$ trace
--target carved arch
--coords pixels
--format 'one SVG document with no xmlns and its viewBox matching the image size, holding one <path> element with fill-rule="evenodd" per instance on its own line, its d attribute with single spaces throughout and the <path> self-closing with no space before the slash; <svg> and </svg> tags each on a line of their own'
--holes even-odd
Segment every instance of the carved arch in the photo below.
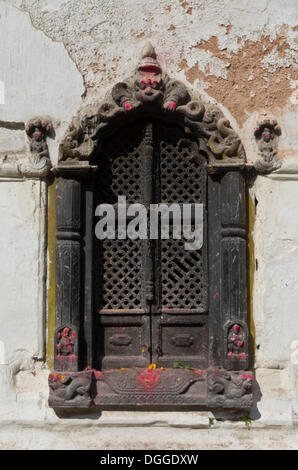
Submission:
<svg viewBox="0 0 298 470">
<path fill-rule="evenodd" d="M 240 138 L 234 130 L 219 108 L 213 105 L 205 105 L 201 99 L 196 99 L 183 83 L 169 77 L 161 68 L 158 62 L 155 51 L 151 44 L 147 43 L 143 49 L 141 60 L 134 74 L 125 80 L 114 85 L 103 102 L 96 106 L 82 108 L 72 122 L 60 147 L 60 159 L 58 167 L 85 167 L 89 164 L 95 163 L 93 157 L 102 147 L 106 138 L 119 127 L 147 117 L 157 118 L 169 123 L 174 123 L 190 130 L 193 135 L 200 143 L 200 150 L 206 154 L 210 168 L 243 166 L 245 162 L 245 153 Z"/>
</svg>

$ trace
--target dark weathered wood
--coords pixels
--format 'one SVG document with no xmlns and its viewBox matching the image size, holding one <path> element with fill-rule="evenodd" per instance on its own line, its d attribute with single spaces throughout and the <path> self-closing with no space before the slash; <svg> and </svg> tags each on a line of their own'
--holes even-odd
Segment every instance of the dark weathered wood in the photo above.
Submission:
<svg viewBox="0 0 298 470">
<path fill-rule="evenodd" d="M 143 174 L 143 181 L 142 190 L 143 196 L 142 201 L 148 212 L 154 200 L 153 197 L 154 192 L 153 181 L 153 159 L 154 155 L 153 146 L 153 121 L 146 123 L 144 139 L 143 162 L 143 166 L 142 170 Z M 148 223 L 148 238 L 142 241 L 142 248 L 143 252 L 142 256 L 143 260 L 143 275 L 144 283 L 143 288 L 144 296 L 143 301 L 144 309 L 150 314 L 150 307 L 154 300 L 154 249 L 155 241 L 150 240 L 149 225 Z"/>
<path fill-rule="evenodd" d="M 215 175 L 209 175 L 208 180 L 208 258 L 209 268 L 208 272 L 209 296 L 209 364 L 213 367 L 220 367 L 222 364 L 222 318 L 220 305 L 221 295 L 221 257 L 220 253 L 221 231 L 221 181 L 219 177 Z"/>
<path fill-rule="evenodd" d="M 82 216 L 82 274 L 81 272 L 82 283 L 81 290 L 83 294 L 83 313 L 84 313 L 81 323 L 82 366 L 92 368 L 94 363 L 94 316 L 93 293 L 93 251 L 94 229 L 94 204 L 93 200 L 94 190 L 94 183 L 92 178 L 88 183 L 84 183 L 83 188 L 83 206 L 84 208 Z"/>
<path fill-rule="evenodd" d="M 86 407 L 94 403 L 103 408 L 174 409 L 219 408 L 248 409 L 252 402 L 252 374 L 244 371 L 248 367 L 246 194 L 245 153 L 239 137 L 219 110 L 192 98 L 184 85 L 168 77 L 162 70 L 151 44 L 143 50 L 141 63 L 131 78 L 115 85 L 103 103 L 84 115 L 82 109 L 71 125 L 60 147 L 60 160 L 53 172 L 59 176 L 57 184 L 56 326 L 55 347 L 55 371 L 50 376 L 50 405 L 54 407 Z M 117 239 L 98 241 L 94 235 L 94 208 L 101 203 L 112 203 L 119 218 L 118 195 L 126 195 L 128 204 L 141 203 L 148 209 L 151 203 L 204 204 L 204 247 L 192 253 L 184 250 L 184 241 L 172 239 L 140 240 Z M 94 164 L 100 167 L 92 187 L 91 175 L 95 168 Z M 151 361 L 155 364 L 148 370 Z"/>
<path fill-rule="evenodd" d="M 62 370 L 77 371 L 79 368 L 79 339 L 81 304 L 81 281 L 80 274 L 81 252 L 81 185 L 79 181 L 71 179 L 58 178 L 57 182 L 56 199 L 57 242 L 56 247 L 56 326 L 55 349 L 55 370 Z"/>
<path fill-rule="evenodd" d="M 158 409 L 179 407 L 248 408 L 251 402 L 251 374 L 242 372 L 248 367 L 248 351 L 246 261 L 247 239 L 246 214 L 246 184 L 244 175 L 238 169 L 214 171 L 208 176 L 204 169 L 205 157 L 180 128 L 148 119 L 139 126 L 123 132 L 130 147 L 133 138 L 135 143 L 125 158 L 117 150 L 117 141 L 123 146 L 124 138 L 112 137 L 109 144 L 120 160 L 113 169 L 113 158 L 108 160 L 93 184 L 90 178 L 81 182 L 67 170 L 67 177 L 57 179 L 57 312 L 56 348 L 61 343 L 62 357 L 56 349 L 55 369 L 72 372 L 85 368 L 98 369 L 90 378 L 81 377 L 87 386 L 75 398 L 79 406 L 90 406 L 90 393 L 96 392 L 95 404 L 103 408 L 114 406 L 131 407 L 137 400 L 140 406 Z M 129 240 L 102 242 L 94 238 L 94 209 L 99 202 L 116 202 L 118 194 L 130 193 L 132 165 L 125 177 L 125 165 L 139 164 L 140 180 L 133 187 L 128 203 L 141 202 L 149 209 L 151 203 L 166 202 L 204 203 L 204 242 L 200 257 L 196 252 L 189 254 L 179 245 L 163 245 L 163 240 L 138 240 L 130 244 Z M 173 388 L 171 392 L 164 387 L 173 387 L 181 369 L 197 371 L 184 391 Z M 51 378 L 51 407 L 71 407 L 71 402 L 55 395 L 56 379 Z M 194 190 L 187 183 L 186 175 L 181 179 L 184 169 L 191 161 L 190 182 L 195 168 L 201 168 Z M 70 395 L 80 376 L 69 377 L 69 384 L 64 386 L 58 373 L 59 393 Z M 188 288 L 189 276 L 196 276 L 195 259 L 200 260 L 200 289 Z M 155 363 L 159 372 L 152 372 L 158 386 L 153 396 L 152 382 L 145 369 L 151 362 Z M 164 264 L 171 260 L 172 266 L 167 273 L 173 287 L 164 284 Z M 178 162 L 182 165 L 174 181 L 175 167 L 166 168 L 169 162 Z M 112 287 L 105 293 L 104 278 L 107 274 Z M 130 295 L 136 286 L 134 282 L 139 282 L 138 296 Z M 102 299 L 109 292 L 110 299 L 105 306 Z M 97 392 L 89 383 L 95 379 Z M 123 382 L 123 370 L 130 371 Z M 163 369 L 169 371 L 163 377 L 159 376 Z M 224 370 L 232 370 L 230 375 L 223 375 Z M 178 144 L 183 136 L 183 147 L 179 148 Z M 130 281 L 130 269 L 133 274 L 134 283 Z M 112 387 L 113 393 L 107 392 L 107 387 Z M 130 300 L 125 302 L 124 292 Z M 107 156 L 112 153 L 107 146 Z M 137 381 L 134 389 L 133 380 Z"/>
<path fill-rule="evenodd" d="M 248 331 L 246 323 L 247 319 L 247 284 L 246 269 L 247 271 L 246 258 L 247 245 L 246 236 L 246 192 L 244 175 L 237 171 L 229 171 L 222 177 L 221 186 L 221 202 L 222 206 L 221 221 L 222 225 L 221 258 L 222 267 L 221 274 L 222 278 L 221 303 L 223 338 L 224 365 L 227 369 L 242 370 L 248 367 Z"/>
</svg>

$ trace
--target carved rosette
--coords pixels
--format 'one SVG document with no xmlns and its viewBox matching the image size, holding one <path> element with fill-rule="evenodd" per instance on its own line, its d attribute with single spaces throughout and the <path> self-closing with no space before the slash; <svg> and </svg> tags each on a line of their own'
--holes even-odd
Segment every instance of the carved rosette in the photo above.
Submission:
<svg viewBox="0 0 298 470">
<path fill-rule="evenodd" d="M 277 157 L 277 148 L 278 138 L 281 134 L 281 130 L 276 120 L 264 120 L 257 123 L 254 133 L 258 147 L 259 152 L 257 153 L 260 157 L 255 164 L 255 168 L 258 172 L 262 174 L 266 174 L 279 168 L 280 168 L 281 164 L 280 160 Z"/>
</svg>

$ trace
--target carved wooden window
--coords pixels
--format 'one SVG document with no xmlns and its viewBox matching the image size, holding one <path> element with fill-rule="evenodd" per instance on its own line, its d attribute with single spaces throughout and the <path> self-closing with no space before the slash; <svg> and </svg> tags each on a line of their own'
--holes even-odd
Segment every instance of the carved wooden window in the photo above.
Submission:
<svg viewBox="0 0 298 470">
<path fill-rule="evenodd" d="M 55 170 L 57 177 L 56 325 L 55 344 L 55 369 L 50 375 L 50 405 L 56 408 L 97 406 L 101 408 L 213 408 L 250 408 L 252 401 L 252 374 L 246 371 L 249 365 L 248 355 L 246 255 L 246 177 L 245 158 L 240 140 L 218 109 L 204 107 L 201 102 L 192 100 L 184 85 L 171 79 L 161 71 L 153 49 L 149 47 L 143 54 L 143 59 L 131 82 L 116 84 L 112 90 L 110 100 L 72 125 L 61 148 L 62 157 Z M 184 239 L 130 240 L 97 240 L 95 236 L 95 207 L 102 202 L 116 205 L 120 195 L 126 196 L 128 205 L 139 201 L 147 206 L 152 203 L 202 203 L 204 207 L 204 246 L 198 251 L 185 251 Z"/>
<path fill-rule="evenodd" d="M 161 366 L 172 367 L 177 360 L 196 368 L 207 367 L 207 313 L 208 309 L 207 286 L 207 241 L 200 251 L 186 251 L 184 245 L 185 239 L 175 240 L 170 228 L 170 238 L 162 240 L 108 240 L 95 244 L 96 273 L 95 280 L 96 310 L 105 341 L 98 345 L 98 359 L 102 358 L 101 365 L 103 369 L 126 367 L 146 367 L 151 363 Z M 206 182 L 205 159 L 200 157 L 197 145 L 177 126 L 170 126 L 156 120 L 143 122 L 136 126 L 125 128 L 112 136 L 106 144 L 95 184 L 96 204 L 105 203 L 117 204 L 118 196 L 127 196 L 127 203 L 141 203 L 145 205 L 162 202 L 171 203 L 206 203 Z"/>
</svg>

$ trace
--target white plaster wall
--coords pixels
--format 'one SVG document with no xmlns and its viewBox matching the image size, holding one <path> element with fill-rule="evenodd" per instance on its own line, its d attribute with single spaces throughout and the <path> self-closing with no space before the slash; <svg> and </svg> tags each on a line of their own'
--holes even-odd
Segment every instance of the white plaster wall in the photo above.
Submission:
<svg viewBox="0 0 298 470">
<path fill-rule="evenodd" d="M 1 60 L 0 79 L 4 84 L 5 91 L 4 98 L 4 104 L 0 104 L 0 152 L 6 152 L 8 140 L 13 138 L 7 135 L 7 130 L 2 128 L 1 121 L 5 123 L 24 123 L 34 116 L 50 116 L 54 122 L 57 139 L 49 141 L 52 160 L 56 162 L 58 154 L 58 140 L 63 134 L 70 120 L 81 102 L 81 96 L 84 91 L 83 79 L 61 42 L 54 41 L 41 31 L 33 27 L 28 13 L 22 12 L 15 6 L 18 2 L 8 2 L 0 0 L 0 54 Z M 10 144 L 11 151 L 18 147 L 19 137 L 16 130 L 15 142 Z"/>
<path fill-rule="evenodd" d="M 34 357 L 43 359 L 44 353 L 44 318 L 45 312 L 44 303 L 45 287 L 44 283 L 46 278 L 45 265 L 45 224 L 46 190 L 45 183 L 38 181 L 8 182 L 1 180 L 0 185 L 0 215 L 1 219 L 0 244 L 0 296 L 1 300 L 0 307 L 0 317 L 1 321 L 0 340 L 4 343 L 6 364 Z"/>
<path fill-rule="evenodd" d="M 254 317 L 257 336 L 257 366 L 280 368 L 286 367 L 289 362 L 292 342 L 298 339 L 298 318 L 297 314 L 298 290 L 298 220 L 297 209 L 298 187 L 298 174 L 288 174 L 286 178 L 284 173 L 276 173 L 266 177 L 258 176 L 253 192 L 258 201 L 256 209 L 256 221 L 254 229 L 255 239 L 255 256 L 257 260 L 258 268 L 255 274 Z M 292 159 L 293 168 L 296 160 Z"/>
<path fill-rule="evenodd" d="M 297 23 L 297 6 L 295 0 L 191 0 L 184 2 L 177 0 L 161 0 L 151 5 L 139 0 L 37 0 L 0 0 L 0 80 L 5 84 L 5 102 L 0 104 L 0 155 L 24 152 L 26 141 L 22 124 L 35 115 L 46 115 L 53 119 L 56 137 L 48 142 L 52 162 L 56 163 L 58 146 L 67 125 L 80 106 L 85 91 L 87 103 L 102 98 L 110 86 L 133 71 L 143 42 L 149 38 L 156 47 L 160 61 L 168 72 L 211 101 L 217 101 L 240 134 L 250 162 L 257 158 L 257 149 L 253 136 L 256 120 L 266 117 L 278 118 L 283 133 L 279 141 L 279 154 L 283 159 L 283 166 L 276 174 L 264 177 L 259 176 L 251 189 L 252 198 L 258 199 L 253 237 L 258 268 L 254 276 L 253 299 L 253 317 L 256 333 L 256 376 L 260 389 L 259 399 L 250 416 L 255 420 L 248 428 L 243 422 L 216 421 L 210 426 L 211 413 L 136 413 L 107 412 L 82 419 L 59 418 L 47 405 L 48 388 L 47 381 L 48 371 L 42 360 L 44 352 L 45 288 L 45 228 L 46 194 L 45 183 L 37 180 L 12 180 L 1 178 L 0 186 L 0 342 L 0 448 L 93 448 L 122 448 L 126 449 L 143 448 L 298 448 L 298 366 L 293 361 L 293 344 L 298 338 L 298 220 L 296 201 L 298 194 L 297 83 L 295 59 L 295 32 L 293 28 Z M 250 68 L 241 73 L 250 52 L 261 44 L 264 52 L 253 60 Z M 285 51 L 279 55 L 280 43 L 271 47 L 275 40 L 283 37 L 287 43 Z M 235 94 L 226 100 L 225 82 Z M 269 97 L 275 83 L 280 83 L 280 89 Z M 243 102 L 245 93 L 255 104 Z M 231 71 L 235 69 L 237 73 L 232 78 Z"/>
</svg>

